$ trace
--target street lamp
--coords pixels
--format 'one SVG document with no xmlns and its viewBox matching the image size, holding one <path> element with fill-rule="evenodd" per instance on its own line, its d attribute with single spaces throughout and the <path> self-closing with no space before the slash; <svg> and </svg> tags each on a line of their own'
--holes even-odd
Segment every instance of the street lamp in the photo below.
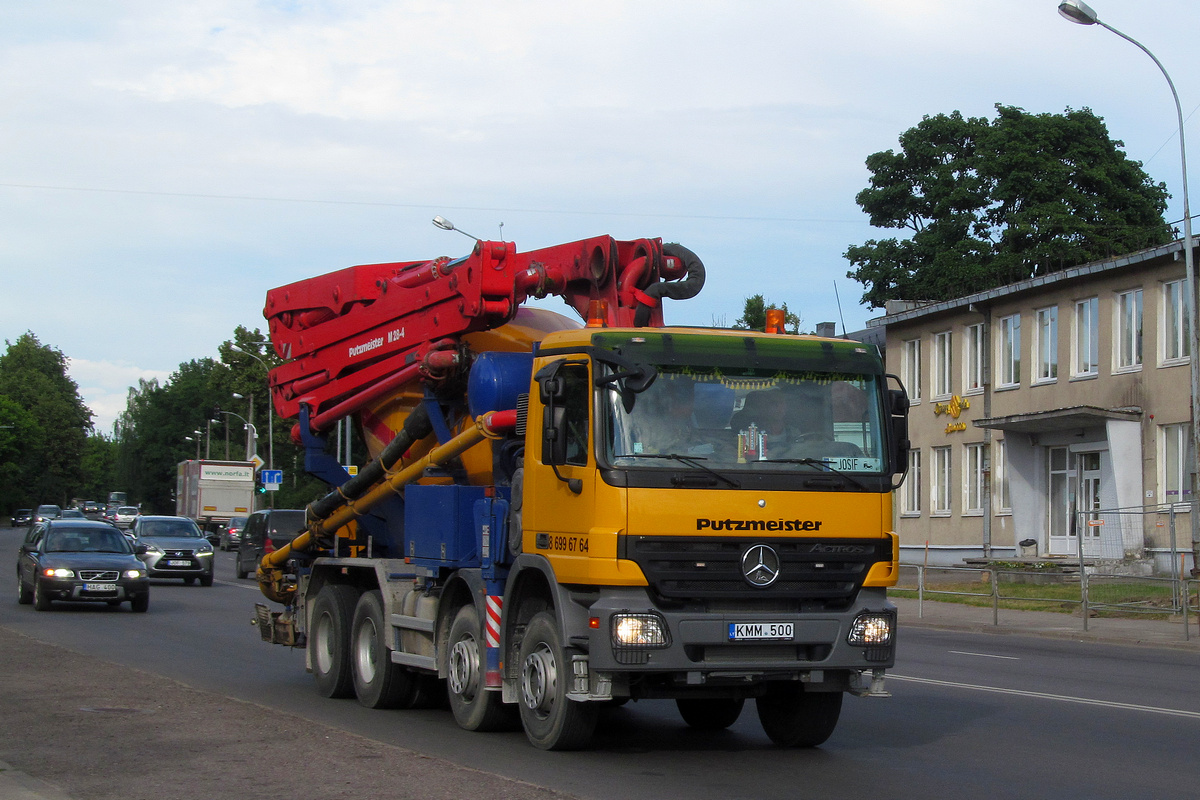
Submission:
<svg viewBox="0 0 1200 800">
<path fill-rule="evenodd" d="M 189 435 L 184 437 L 184 440 L 190 442 L 196 442 L 196 460 L 198 461 L 200 457 L 200 443 L 199 439 Z"/>
<path fill-rule="evenodd" d="M 253 421 L 253 412 L 254 408 L 253 393 L 248 397 L 249 403 L 249 410 L 248 415 L 250 420 Z M 250 460 L 251 446 L 249 439 L 247 439 L 246 456 L 247 460 Z M 247 397 L 237 392 L 233 392 L 232 397 L 239 400 L 243 399 L 247 399 Z M 256 451 L 256 447 L 254 447 L 255 453 Z"/>
<path fill-rule="evenodd" d="M 223 411 L 218 411 L 217 413 L 236 417 L 244 423 L 248 431 L 248 442 L 246 454 L 246 460 L 251 460 L 256 450 L 253 444 L 258 438 L 256 427 L 245 418 L 235 412 Z"/>
<path fill-rule="evenodd" d="M 272 410 L 273 404 L 268 393 L 268 469 L 273 469 L 273 414 Z M 230 344 L 231 349 L 241 354 L 246 355 L 258 361 L 264 368 L 268 374 L 268 390 L 269 388 L 269 376 L 270 368 L 266 361 L 257 355 L 244 349 L 236 344 Z"/>
<path fill-rule="evenodd" d="M 1197 476 L 1197 459 L 1200 455 L 1200 330 L 1198 325 L 1196 283 L 1188 187 L 1184 124 L 1180 101 L 1171 77 L 1157 57 L 1142 44 L 1124 33 L 1101 21 L 1095 11 L 1081 0 L 1063 0 L 1058 7 L 1060 15 L 1072 22 L 1083 25 L 1097 24 L 1133 44 L 1150 57 L 1166 79 L 1174 101 L 1177 117 L 1182 174 L 1184 249 L 1186 275 L 1185 284 L 1188 300 L 1191 425 L 1192 438 L 1191 487 L 1191 516 L 1193 575 L 1200 569 L 1200 509 L 1196 505 L 1200 492 Z"/>
</svg>

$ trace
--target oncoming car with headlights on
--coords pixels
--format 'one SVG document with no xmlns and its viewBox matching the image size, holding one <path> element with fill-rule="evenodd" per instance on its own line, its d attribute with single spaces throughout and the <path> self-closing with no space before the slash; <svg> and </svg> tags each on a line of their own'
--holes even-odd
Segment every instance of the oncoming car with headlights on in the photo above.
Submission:
<svg viewBox="0 0 1200 800">
<path fill-rule="evenodd" d="M 138 516 L 131 530 L 136 543 L 145 546 L 146 552 L 138 556 L 145 562 L 150 578 L 182 578 L 186 584 L 193 584 L 198 578 L 202 586 L 213 586 L 214 548 L 194 521 L 186 517 L 172 516 Z"/>
<path fill-rule="evenodd" d="M 132 545 L 121 532 L 109 524 L 95 520 L 44 520 L 33 525 L 20 548 L 17 567 L 18 581 L 18 603 L 33 604 L 38 611 L 49 610 L 53 601 L 103 602 L 115 607 L 128 600 L 134 612 L 147 612 L 149 603 L 149 581 L 146 567 L 138 558 L 139 547 Z"/>
</svg>

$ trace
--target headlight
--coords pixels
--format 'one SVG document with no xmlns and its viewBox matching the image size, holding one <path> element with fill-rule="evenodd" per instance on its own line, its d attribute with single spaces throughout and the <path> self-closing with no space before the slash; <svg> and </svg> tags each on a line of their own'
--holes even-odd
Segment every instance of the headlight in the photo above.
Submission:
<svg viewBox="0 0 1200 800">
<path fill-rule="evenodd" d="M 147 548 L 147 553 L 161 554 L 163 551 L 156 544 L 145 543 Z"/>
<path fill-rule="evenodd" d="M 199 557 L 209 557 L 213 556 L 214 552 L 211 549 L 198 551 L 194 554 Z"/>
<path fill-rule="evenodd" d="M 862 613 L 852 623 L 847 639 L 847 643 L 852 646 L 873 646 L 886 645 L 891 642 L 893 630 L 893 619 L 890 614 L 882 613 Z"/>
<path fill-rule="evenodd" d="M 43 574 L 45 577 L 56 578 L 74 578 L 74 570 L 63 568 L 47 568 L 43 570 Z"/>
<path fill-rule="evenodd" d="M 657 614 L 615 614 L 612 619 L 612 632 L 613 642 L 616 647 L 665 647 L 670 643 L 664 622 Z"/>
<path fill-rule="evenodd" d="M 124 574 L 126 578 L 134 579 L 144 577 L 146 573 L 144 570 L 136 569 L 129 569 L 131 570 L 126 570 Z"/>
</svg>

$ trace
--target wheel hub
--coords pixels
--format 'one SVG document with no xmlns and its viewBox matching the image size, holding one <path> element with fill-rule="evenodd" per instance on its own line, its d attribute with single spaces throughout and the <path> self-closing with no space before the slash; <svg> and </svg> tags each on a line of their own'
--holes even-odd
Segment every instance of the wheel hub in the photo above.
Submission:
<svg viewBox="0 0 1200 800">
<path fill-rule="evenodd" d="M 472 700 L 477 694 L 479 681 L 477 665 L 479 661 L 478 646 L 474 638 L 468 636 L 461 639 L 454 644 L 449 655 L 448 674 L 447 678 L 450 691 L 468 701 Z"/>
<path fill-rule="evenodd" d="M 540 716 L 545 716 L 552 710 L 558 681 L 557 671 L 554 656 L 544 642 L 528 655 L 522 667 L 522 699 L 525 706 Z"/>
</svg>

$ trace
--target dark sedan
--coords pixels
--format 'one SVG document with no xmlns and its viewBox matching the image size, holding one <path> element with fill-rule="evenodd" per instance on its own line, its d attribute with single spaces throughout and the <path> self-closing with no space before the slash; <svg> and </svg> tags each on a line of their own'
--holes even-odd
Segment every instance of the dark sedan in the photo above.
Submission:
<svg viewBox="0 0 1200 800">
<path fill-rule="evenodd" d="M 28 526 L 32 521 L 33 509 L 25 509 L 18 509 L 12 514 L 11 523 L 11 527 Z"/>
<path fill-rule="evenodd" d="M 149 605 L 149 580 L 146 567 L 139 559 L 135 548 L 120 531 L 105 523 L 86 520 L 48 520 L 33 524 L 20 550 L 17 567 L 19 604 L 34 604 L 38 611 L 49 610 L 53 601 L 103 602 L 115 607 L 128 600 L 134 612 L 146 612 Z"/>
</svg>

